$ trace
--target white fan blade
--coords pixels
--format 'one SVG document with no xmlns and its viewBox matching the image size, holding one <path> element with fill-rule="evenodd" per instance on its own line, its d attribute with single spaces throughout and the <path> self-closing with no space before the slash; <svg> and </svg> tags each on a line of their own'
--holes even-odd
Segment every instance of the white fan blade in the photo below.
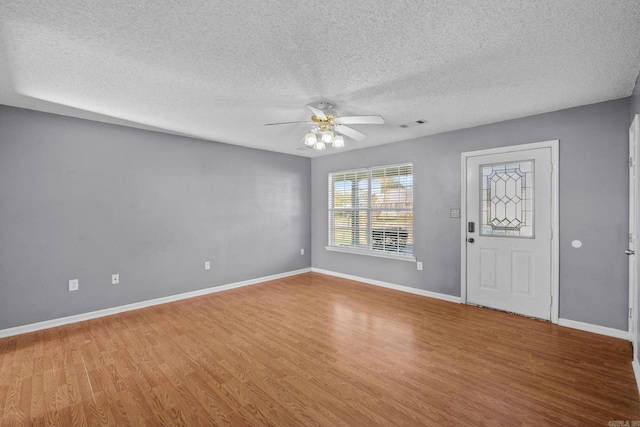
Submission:
<svg viewBox="0 0 640 427">
<path fill-rule="evenodd" d="M 264 126 L 282 125 L 285 124 L 292 124 L 309 123 L 307 124 L 313 123 L 310 121 L 297 121 L 293 122 L 286 122 L 274 123 L 264 124 Z"/>
<path fill-rule="evenodd" d="M 339 125 L 335 127 L 336 131 L 357 141 L 359 141 L 363 140 L 366 136 L 366 135 L 352 128 L 343 125 Z"/>
<path fill-rule="evenodd" d="M 324 121 L 325 120 L 327 120 L 327 118 L 324 112 L 310 105 L 307 105 L 307 106 L 314 114 L 317 118 Z"/>
<path fill-rule="evenodd" d="M 384 124 L 384 120 L 382 116 L 374 115 L 369 116 L 353 116 L 337 117 L 337 121 L 342 124 Z"/>
</svg>

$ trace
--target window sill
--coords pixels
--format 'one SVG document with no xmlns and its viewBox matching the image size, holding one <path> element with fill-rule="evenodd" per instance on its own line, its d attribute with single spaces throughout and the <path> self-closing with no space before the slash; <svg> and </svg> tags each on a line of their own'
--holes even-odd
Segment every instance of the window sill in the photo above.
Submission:
<svg viewBox="0 0 640 427">
<path fill-rule="evenodd" d="M 412 255 L 397 254 L 381 252 L 359 249 L 342 247 L 330 246 L 325 246 L 326 251 L 330 251 L 355 254 L 368 256 L 398 260 L 412 262 L 416 262 L 416 258 Z"/>
</svg>

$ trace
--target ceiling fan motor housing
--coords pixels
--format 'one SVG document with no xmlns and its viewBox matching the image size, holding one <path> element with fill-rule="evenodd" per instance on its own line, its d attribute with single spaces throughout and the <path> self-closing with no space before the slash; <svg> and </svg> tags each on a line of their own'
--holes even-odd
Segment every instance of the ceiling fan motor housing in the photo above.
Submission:
<svg viewBox="0 0 640 427">
<path fill-rule="evenodd" d="M 323 111 L 331 110 L 334 106 L 330 103 L 325 101 L 321 101 L 317 104 L 317 108 Z"/>
</svg>

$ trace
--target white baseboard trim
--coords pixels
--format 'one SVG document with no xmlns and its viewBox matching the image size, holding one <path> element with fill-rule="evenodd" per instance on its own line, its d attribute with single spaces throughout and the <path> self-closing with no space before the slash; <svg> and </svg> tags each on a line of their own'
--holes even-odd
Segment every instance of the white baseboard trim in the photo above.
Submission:
<svg viewBox="0 0 640 427">
<path fill-rule="evenodd" d="M 223 291 L 256 284 L 269 281 L 305 273 L 310 272 L 311 268 L 297 270 L 263 277 L 194 291 L 120 306 L 100 310 L 31 324 L 0 330 L 0 338 L 12 336 L 36 331 L 97 318 L 139 309 L 147 307 L 195 297 Z"/>
<path fill-rule="evenodd" d="M 640 364 L 637 357 L 636 358 L 634 354 L 634 359 L 632 363 L 633 370 L 635 375 L 636 383 L 639 391 L 640 393 Z"/>
<path fill-rule="evenodd" d="M 310 271 L 356 281 L 372 285 L 383 287 L 400 291 L 433 298 L 455 303 L 461 303 L 461 298 L 444 294 L 409 287 L 376 280 L 340 273 L 316 268 L 312 268 Z"/>
<path fill-rule="evenodd" d="M 572 320 L 560 318 L 558 324 L 562 326 L 598 334 L 612 337 L 627 340 L 629 340 L 629 335 L 628 331 L 620 330 L 616 329 Z"/>
</svg>

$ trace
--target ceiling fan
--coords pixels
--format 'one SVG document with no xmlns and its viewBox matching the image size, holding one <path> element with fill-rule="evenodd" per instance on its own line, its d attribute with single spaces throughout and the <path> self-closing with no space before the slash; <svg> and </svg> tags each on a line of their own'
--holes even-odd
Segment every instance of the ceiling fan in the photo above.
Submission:
<svg viewBox="0 0 640 427">
<path fill-rule="evenodd" d="M 343 135 L 358 141 L 363 140 L 367 135 L 345 125 L 362 124 L 384 124 L 384 118 L 378 115 L 356 116 L 339 116 L 332 110 L 334 106 L 327 102 L 320 102 L 317 106 L 307 105 L 313 114 L 310 121 L 284 122 L 267 124 L 264 126 L 304 123 L 311 124 L 311 130 L 304 136 L 303 141 L 307 147 L 321 150 L 326 148 L 326 144 L 330 144 L 334 147 L 339 148 L 344 146 L 344 140 Z"/>
</svg>

